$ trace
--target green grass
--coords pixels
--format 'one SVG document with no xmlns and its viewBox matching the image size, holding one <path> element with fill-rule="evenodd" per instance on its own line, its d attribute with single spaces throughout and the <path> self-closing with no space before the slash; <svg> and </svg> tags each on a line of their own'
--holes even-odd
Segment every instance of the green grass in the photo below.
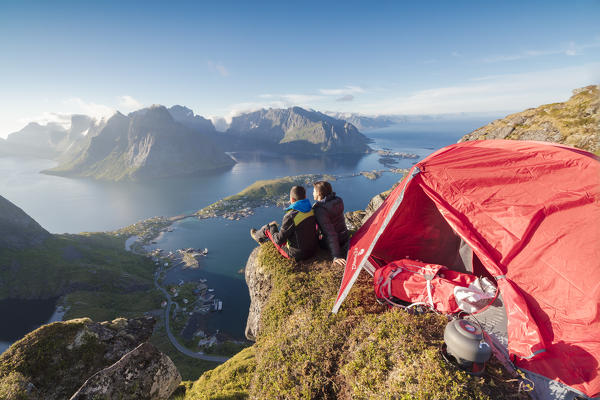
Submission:
<svg viewBox="0 0 600 400">
<path fill-rule="evenodd" d="M 240 400 L 248 398 L 248 388 L 256 368 L 256 361 L 253 347 L 249 347 L 240 352 L 226 363 L 206 373 L 191 385 L 188 385 L 184 398 L 222 400 Z"/>
<path fill-rule="evenodd" d="M 204 353 L 209 354 L 221 355 L 226 356 L 233 356 L 251 345 L 250 342 L 226 341 L 203 349 Z"/>
<path fill-rule="evenodd" d="M 155 289 L 144 291 L 136 291 L 131 293 L 95 292 L 78 291 L 66 295 L 63 302 L 70 307 L 64 317 L 65 320 L 83 317 L 88 317 L 95 321 L 105 321 L 112 320 L 119 317 L 130 318 L 138 317 L 151 310 L 160 309 L 160 303 L 164 298 L 161 292 Z"/>
<path fill-rule="evenodd" d="M 144 257 L 124 251 L 124 239 L 105 233 L 87 233 L 78 235 L 54 235 L 41 246 L 22 250 L 6 249 L 0 250 L 0 298 L 46 298 L 57 297 L 67 293 L 79 290 L 90 291 L 115 292 L 121 293 L 143 288 L 150 289 L 152 285 L 153 263 Z"/>
</svg>

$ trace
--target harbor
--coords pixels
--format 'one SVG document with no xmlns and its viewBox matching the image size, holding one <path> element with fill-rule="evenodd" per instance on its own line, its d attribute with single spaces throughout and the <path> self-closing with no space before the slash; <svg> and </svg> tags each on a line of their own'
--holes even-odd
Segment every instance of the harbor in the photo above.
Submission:
<svg viewBox="0 0 600 400">
<path fill-rule="evenodd" d="M 150 251 L 149 254 L 157 268 L 155 275 L 157 283 L 166 290 L 175 306 L 170 314 L 171 324 L 175 336 L 180 338 L 190 347 L 199 351 L 214 346 L 227 339 L 227 336 L 219 335 L 219 329 L 211 329 L 207 320 L 211 313 L 217 313 L 223 311 L 224 301 L 217 297 L 214 288 L 209 287 L 208 279 L 198 277 L 193 280 L 179 279 L 176 284 L 172 280 L 165 279 L 171 271 L 200 268 L 202 260 L 208 255 L 208 248 L 190 248 L 166 252 L 159 248 Z M 164 300 L 161 304 L 163 308 L 168 306 L 168 300 Z"/>
</svg>

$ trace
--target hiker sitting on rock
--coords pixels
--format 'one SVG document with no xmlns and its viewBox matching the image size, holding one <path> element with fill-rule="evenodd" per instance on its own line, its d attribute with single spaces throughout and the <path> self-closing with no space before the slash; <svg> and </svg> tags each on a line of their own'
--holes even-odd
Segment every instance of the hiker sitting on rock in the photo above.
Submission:
<svg viewBox="0 0 600 400">
<path fill-rule="evenodd" d="M 257 230 L 253 228 L 250 232 L 252 238 L 259 243 L 263 243 L 269 240 L 273 242 L 281 254 L 286 258 L 292 258 L 296 260 L 302 260 L 313 256 L 316 252 L 318 248 L 318 241 L 316 233 L 316 221 L 310 202 L 306 197 L 306 193 L 304 187 L 300 186 L 293 186 L 290 191 L 290 201 L 291 205 L 287 208 L 281 224 L 281 229 L 279 230 L 276 222 L 274 221 Z"/>
<path fill-rule="evenodd" d="M 313 209 L 319 229 L 319 240 L 322 247 L 328 249 L 334 259 L 334 264 L 345 264 L 345 259 L 348 248 L 350 235 L 345 223 L 344 212 L 344 204 L 342 199 L 333 192 L 331 184 L 325 181 L 319 181 L 314 184 L 313 195 L 315 202 Z"/>
</svg>

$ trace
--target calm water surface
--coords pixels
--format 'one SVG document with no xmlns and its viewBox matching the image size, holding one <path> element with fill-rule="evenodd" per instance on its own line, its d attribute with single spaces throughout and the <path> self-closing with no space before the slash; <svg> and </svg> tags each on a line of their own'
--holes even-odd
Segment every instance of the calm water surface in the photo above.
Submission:
<svg viewBox="0 0 600 400">
<path fill-rule="evenodd" d="M 154 181 L 150 183 L 106 183 L 44 175 L 38 172 L 56 165 L 52 161 L 31 159 L 0 158 L 0 194 L 20 207 L 48 230 L 54 233 L 113 230 L 152 216 L 169 216 L 195 211 L 219 199 L 238 192 L 255 181 L 299 174 L 324 173 L 347 176 L 357 172 L 384 168 L 378 161 L 380 155 L 374 154 L 359 157 L 337 156 L 311 157 L 284 156 L 252 153 L 235 153 L 237 164 L 230 170 L 210 175 Z M 217 297 L 223 300 L 223 312 L 210 314 L 207 324 L 209 328 L 218 329 L 238 338 L 242 338 L 250 300 L 243 274 L 237 273 L 243 267 L 255 243 L 249 236 L 249 229 L 273 220 L 281 220 L 282 210 L 270 207 L 256 210 L 255 215 L 240 221 L 187 219 L 174 224 L 174 231 L 163 235 L 155 246 L 168 251 L 183 247 L 208 248 L 209 252 L 199 269 L 191 270 L 172 269 L 167 276 L 167 283 L 177 283 L 180 279 L 194 281 L 205 277 Z M 435 125 L 413 127 L 405 125 L 368 132 L 368 136 L 374 139 L 373 148 L 389 148 L 393 150 L 414 153 L 423 158 L 434 150 L 453 143 L 463 134 L 483 124 L 478 121 L 459 127 Z M 390 188 L 399 178 L 398 174 L 386 173 L 373 182 L 361 176 L 343 178 L 333 182 L 334 190 L 344 199 L 346 210 L 363 209 L 372 196 Z M 28 313 L 26 302 L 9 304 L 4 299 L 0 304 L 0 315 L 4 316 L 0 330 L 0 341 L 7 343 L 47 320 L 53 312 L 53 306 L 47 310 L 40 308 L 40 315 Z M 410 168 L 416 159 L 400 160 L 397 168 Z M 20 328 L 16 331 L 8 330 L 8 326 Z"/>
</svg>

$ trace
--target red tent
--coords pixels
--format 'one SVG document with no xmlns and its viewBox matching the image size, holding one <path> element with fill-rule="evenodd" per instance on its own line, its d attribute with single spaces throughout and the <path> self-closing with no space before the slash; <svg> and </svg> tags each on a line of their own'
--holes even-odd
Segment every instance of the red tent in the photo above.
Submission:
<svg viewBox="0 0 600 400">
<path fill-rule="evenodd" d="M 453 265 L 462 242 L 471 246 L 473 257 L 472 274 L 495 277 L 505 307 L 507 319 L 508 352 L 517 367 L 559 382 L 588 396 L 598 396 L 600 392 L 600 165 L 598 157 L 581 150 L 556 144 L 523 141 L 490 140 L 465 142 L 443 148 L 415 165 L 407 176 L 392 192 L 383 204 L 353 236 L 342 283 L 333 311 L 337 311 L 363 267 L 371 273 L 393 261 L 406 258 L 448 266 Z"/>
</svg>

